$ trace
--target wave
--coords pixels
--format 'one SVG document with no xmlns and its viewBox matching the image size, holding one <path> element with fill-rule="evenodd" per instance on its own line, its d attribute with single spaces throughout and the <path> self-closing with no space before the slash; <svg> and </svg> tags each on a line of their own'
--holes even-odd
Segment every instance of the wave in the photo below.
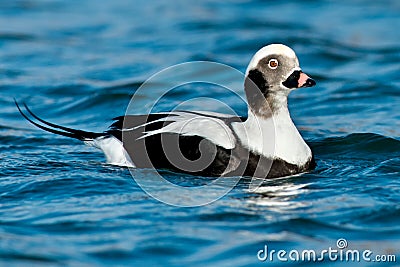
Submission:
<svg viewBox="0 0 400 267">
<path fill-rule="evenodd" d="M 372 154 L 370 153 L 379 154 L 393 154 L 393 156 L 399 156 L 400 152 L 400 141 L 394 138 L 381 135 L 373 133 L 353 133 L 343 137 L 331 137 L 316 141 L 312 141 L 311 145 L 317 154 L 324 155 L 347 154 L 349 153 L 353 155 L 358 154 Z"/>
</svg>

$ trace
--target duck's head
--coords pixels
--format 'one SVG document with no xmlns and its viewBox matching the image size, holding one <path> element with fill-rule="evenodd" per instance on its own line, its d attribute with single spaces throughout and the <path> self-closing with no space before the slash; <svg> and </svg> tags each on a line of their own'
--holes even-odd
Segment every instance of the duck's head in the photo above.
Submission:
<svg viewBox="0 0 400 267">
<path fill-rule="evenodd" d="M 246 71 L 245 86 L 246 95 L 250 106 L 255 113 L 262 109 L 267 103 L 272 112 L 281 105 L 286 105 L 287 97 L 290 92 L 295 89 L 305 87 L 312 87 L 317 83 L 303 72 L 300 67 L 298 59 L 294 51 L 287 46 L 280 44 L 271 44 L 260 49 L 253 57 L 250 62 Z"/>
</svg>

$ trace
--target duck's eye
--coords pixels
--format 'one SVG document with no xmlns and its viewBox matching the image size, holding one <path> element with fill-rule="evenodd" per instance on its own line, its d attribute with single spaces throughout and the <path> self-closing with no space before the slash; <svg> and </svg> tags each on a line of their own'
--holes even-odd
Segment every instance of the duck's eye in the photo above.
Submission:
<svg viewBox="0 0 400 267">
<path fill-rule="evenodd" d="M 271 69 L 276 69 L 278 66 L 279 65 L 278 60 L 274 59 L 270 59 L 268 65 Z"/>
</svg>

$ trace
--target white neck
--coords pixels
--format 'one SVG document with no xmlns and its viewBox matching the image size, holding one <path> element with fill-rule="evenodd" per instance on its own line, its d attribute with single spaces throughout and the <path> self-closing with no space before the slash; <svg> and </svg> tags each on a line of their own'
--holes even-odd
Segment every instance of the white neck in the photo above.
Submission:
<svg viewBox="0 0 400 267">
<path fill-rule="evenodd" d="M 256 116 L 253 112 L 249 111 L 248 118 L 245 122 L 238 122 L 233 124 L 233 128 L 242 144 L 251 151 L 269 158 L 284 160 L 289 163 L 299 165 L 303 165 L 312 158 L 311 151 L 301 136 L 294 124 L 290 116 L 287 105 L 283 105 L 268 118 Z"/>
</svg>

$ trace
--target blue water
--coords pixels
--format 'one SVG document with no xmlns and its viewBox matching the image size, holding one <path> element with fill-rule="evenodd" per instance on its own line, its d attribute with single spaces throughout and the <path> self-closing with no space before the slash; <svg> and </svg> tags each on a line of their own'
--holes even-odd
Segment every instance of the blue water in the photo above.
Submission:
<svg viewBox="0 0 400 267">
<path fill-rule="evenodd" d="M 218 266 L 289 265 L 278 261 L 260 263 L 256 254 L 262 248 L 291 250 L 336 248 L 337 239 L 346 238 L 349 249 L 370 250 L 377 254 L 393 254 L 400 262 L 400 43 L 400 2 L 363 0 L 338 1 L 320 0 L 298 1 L 136 1 L 121 0 L 105 1 L 86 0 L 79 1 L 18 0 L 0 1 L 0 266 L 110 266 Z M 317 87 L 295 91 L 291 96 L 289 104 L 294 121 L 314 151 L 318 166 L 315 171 L 298 176 L 266 181 L 257 192 L 249 192 L 247 180 L 242 181 L 227 195 L 211 204 L 195 208 L 183 208 L 164 204 L 148 196 L 137 184 L 127 169 L 107 165 L 101 152 L 70 139 L 49 134 L 28 125 L 18 113 L 12 98 L 27 102 L 36 113 L 51 121 L 71 127 L 97 131 L 105 130 L 115 116 L 122 115 L 133 93 L 150 76 L 173 64 L 196 60 L 205 60 L 223 63 L 244 71 L 253 53 L 264 45 L 275 42 L 287 44 L 297 52 L 303 69 L 317 80 Z M 184 99 L 206 95 L 226 102 L 239 114 L 246 114 L 246 106 L 224 93 L 195 89 L 169 95 L 161 108 L 167 110 Z M 166 173 L 170 181 L 191 186 L 207 183 L 206 178 Z M 155 170 L 133 170 L 133 176 L 151 180 L 156 174 Z M 394 263 L 346 263 L 350 266 L 394 266 Z M 143 94 L 138 112 L 148 103 L 149 96 Z M 194 101 L 190 108 L 201 111 L 203 104 Z M 346 264 L 327 260 L 322 263 L 328 266 Z M 294 265 L 308 266 L 306 262 L 290 262 Z"/>
</svg>

